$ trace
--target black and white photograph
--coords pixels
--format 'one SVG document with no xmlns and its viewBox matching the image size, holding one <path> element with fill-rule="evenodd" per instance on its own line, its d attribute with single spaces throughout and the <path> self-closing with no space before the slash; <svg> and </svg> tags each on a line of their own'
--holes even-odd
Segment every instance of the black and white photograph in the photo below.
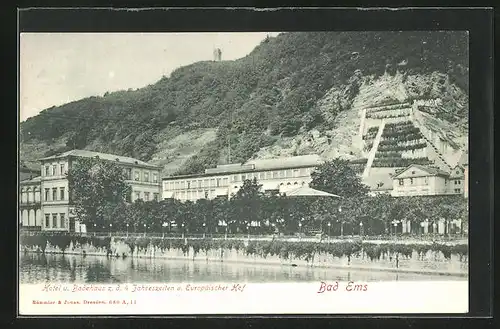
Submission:
<svg viewBox="0 0 500 329">
<path fill-rule="evenodd" d="M 443 290 L 449 299 L 444 308 L 459 300 L 462 313 L 467 311 L 469 260 L 468 152 L 469 148 L 469 33 L 465 31 L 382 31 L 87 33 L 20 33 L 19 41 L 19 178 L 18 182 L 19 284 L 23 287 L 39 287 L 37 294 L 22 290 L 32 313 L 80 312 L 94 314 L 120 306 L 120 313 L 146 313 L 161 294 L 180 295 L 176 311 L 182 303 L 206 303 L 207 313 L 217 309 L 218 303 L 246 293 L 266 299 L 261 286 L 304 284 L 308 298 L 334 298 L 332 294 L 363 295 L 386 283 L 390 292 L 405 284 L 418 294 L 418 283 L 462 284 L 459 289 Z M 111 288 L 130 295 L 126 300 L 106 293 Z"/>
</svg>

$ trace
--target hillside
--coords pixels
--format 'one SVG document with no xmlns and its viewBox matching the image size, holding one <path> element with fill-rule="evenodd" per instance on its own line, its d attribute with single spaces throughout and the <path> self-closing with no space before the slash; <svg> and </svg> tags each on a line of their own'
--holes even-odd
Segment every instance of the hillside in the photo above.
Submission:
<svg viewBox="0 0 500 329">
<path fill-rule="evenodd" d="M 116 92 L 84 99 L 48 109 L 21 124 L 21 159 L 30 162 L 40 157 L 74 148 L 79 148 L 130 156 L 164 165 L 164 174 L 201 172 L 204 168 L 227 162 L 229 158 L 228 145 L 231 145 L 230 162 L 243 162 L 253 157 L 266 158 L 284 154 L 292 155 L 318 153 L 326 157 L 339 155 L 352 158 L 366 157 L 366 144 L 359 132 L 363 109 L 394 104 L 412 104 L 416 101 L 439 100 L 436 104 L 418 108 L 424 128 L 442 133 L 442 126 L 450 131 L 444 135 L 460 148 L 467 133 L 468 100 L 468 67 L 467 34 L 452 32 L 310 32 L 304 33 L 287 33 L 265 40 L 247 56 L 236 61 L 200 62 L 180 68 L 156 83 L 140 89 Z"/>
</svg>

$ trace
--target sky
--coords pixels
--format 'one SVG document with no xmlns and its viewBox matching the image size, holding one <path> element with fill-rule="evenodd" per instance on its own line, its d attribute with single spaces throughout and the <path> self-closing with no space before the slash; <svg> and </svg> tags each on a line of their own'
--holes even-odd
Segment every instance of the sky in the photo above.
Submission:
<svg viewBox="0 0 500 329">
<path fill-rule="evenodd" d="M 140 88 L 156 82 L 164 75 L 168 75 L 177 68 L 199 61 L 212 60 L 214 47 L 222 49 L 222 60 L 233 60 L 246 56 L 268 35 L 275 36 L 279 33 L 271 32 L 246 33 L 234 32 L 232 33 L 22 33 L 20 37 L 20 56 L 19 60 L 20 74 L 20 120 L 23 121 L 37 114 L 44 109 L 91 96 L 101 96 L 106 92 Z"/>
</svg>

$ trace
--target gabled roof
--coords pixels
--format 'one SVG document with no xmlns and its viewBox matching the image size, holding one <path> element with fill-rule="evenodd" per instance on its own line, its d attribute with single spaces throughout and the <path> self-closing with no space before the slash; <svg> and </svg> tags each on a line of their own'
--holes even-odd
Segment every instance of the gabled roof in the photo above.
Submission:
<svg viewBox="0 0 500 329">
<path fill-rule="evenodd" d="M 85 150 L 81 150 L 75 149 L 76 150 L 71 150 L 63 153 L 40 159 L 41 162 L 47 160 L 64 158 L 72 156 L 73 157 L 82 157 L 91 158 L 98 157 L 99 159 L 111 161 L 119 162 L 127 164 L 159 169 L 160 167 L 156 166 L 134 158 L 122 156 L 111 154 L 97 152 Z"/>
<path fill-rule="evenodd" d="M 257 159 L 248 161 L 245 165 L 254 165 L 254 170 L 266 170 L 281 169 L 298 167 L 317 166 L 321 164 L 322 162 L 321 158 L 316 154 L 307 155 L 290 157 L 286 157 L 271 159 Z"/>
<path fill-rule="evenodd" d="M 450 174 L 450 178 L 459 178 L 464 176 L 464 167 L 462 165 L 458 165 L 458 163 L 452 170 Z M 457 171 L 458 169 L 458 174 L 456 173 Z"/>
<path fill-rule="evenodd" d="M 417 168 L 428 173 L 429 175 L 436 176 L 443 176 L 448 177 L 449 173 L 433 167 L 425 166 L 417 164 L 411 164 L 404 169 L 400 171 L 397 172 L 395 176 L 393 176 L 394 179 L 399 177 L 399 176 L 407 171 L 411 168 Z"/>
</svg>

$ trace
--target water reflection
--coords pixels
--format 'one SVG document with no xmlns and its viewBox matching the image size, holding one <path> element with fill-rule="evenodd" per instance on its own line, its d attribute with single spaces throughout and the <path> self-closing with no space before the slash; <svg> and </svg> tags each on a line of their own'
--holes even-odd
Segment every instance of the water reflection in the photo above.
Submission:
<svg viewBox="0 0 500 329">
<path fill-rule="evenodd" d="M 23 254 L 20 258 L 20 283 L 58 282 L 65 283 L 107 283 L 130 282 L 211 282 L 231 281 L 244 282 L 313 282 L 337 280 L 342 281 L 410 281 L 441 280 L 466 280 L 466 278 L 447 276 L 437 276 L 374 271 L 363 271 L 300 267 L 265 265 L 240 264 L 230 263 L 156 259 L 108 258 L 100 256 L 59 255 Z"/>
</svg>

